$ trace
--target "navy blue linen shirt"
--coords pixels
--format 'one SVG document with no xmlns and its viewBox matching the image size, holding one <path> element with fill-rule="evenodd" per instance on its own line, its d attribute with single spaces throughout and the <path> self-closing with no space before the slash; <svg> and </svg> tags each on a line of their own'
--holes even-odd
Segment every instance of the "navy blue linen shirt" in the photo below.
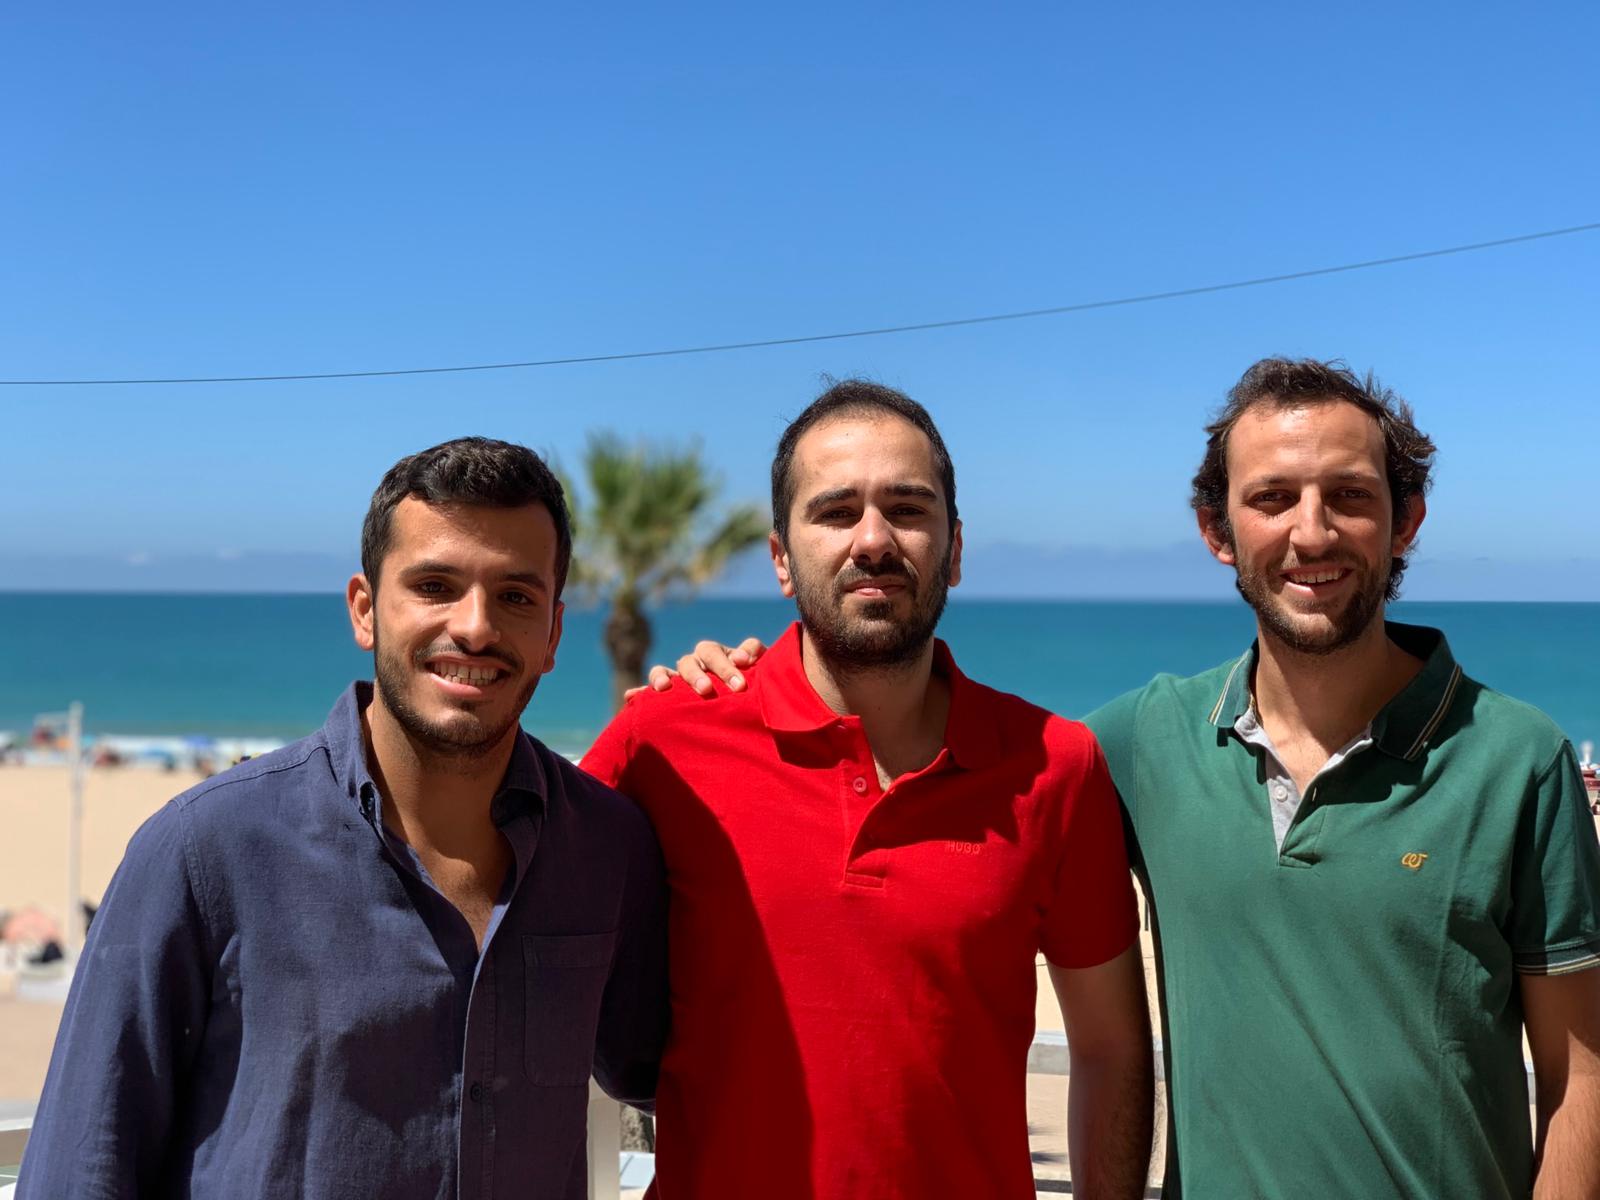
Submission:
<svg viewBox="0 0 1600 1200">
<path fill-rule="evenodd" d="M 235 768 L 179 796 L 140 828 L 107 892 L 78 966 L 18 1184 L 19 1200 L 114 1197 L 238 1197 L 574 1200 L 586 1194 L 586 1107 L 590 1072 L 614 1097 L 649 1103 L 666 1022 L 664 879 L 659 849 L 647 819 L 628 801 L 522 733 L 491 812 L 515 856 L 480 954 L 467 921 L 433 886 L 413 851 L 384 830 L 380 798 L 366 766 L 360 715 L 371 685 L 354 684 L 316 735 Z"/>
</svg>

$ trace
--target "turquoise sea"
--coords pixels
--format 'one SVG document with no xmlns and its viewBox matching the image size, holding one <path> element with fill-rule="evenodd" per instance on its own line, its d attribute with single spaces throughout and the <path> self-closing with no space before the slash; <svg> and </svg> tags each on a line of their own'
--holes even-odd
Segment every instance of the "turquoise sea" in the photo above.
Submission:
<svg viewBox="0 0 1600 1200">
<path fill-rule="evenodd" d="M 0 620 L 13 639 L 0 661 L 0 730 L 26 731 L 37 713 L 63 710 L 73 700 L 83 701 L 88 731 L 118 734 L 297 737 L 317 727 L 348 680 L 369 674 L 368 659 L 354 648 L 341 596 L 306 595 L 12 594 L 0 594 Z M 1194 673 L 1233 656 L 1249 643 L 1254 626 L 1243 603 L 1063 602 L 961 600 L 953 597 L 940 631 L 968 674 L 1073 717 L 1161 672 Z M 1469 675 L 1545 709 L 1576 741 L 1600 739 L 1600 604 L 1400 603 L 1390 609 L 1394 619 L 1441 626 Z M 571 609 L 555 672 L 544 680 L 525 717 L 525 726 L 559 750 L 580 752 L 608 718 L 609 684 L 597 610 Z M 776 636 L 792 617 L 792 607 L 779 600 L 704 600 L 665 608 L 657 614 L 655 658 L 675 657 L 700 637 Z"/>
</svg>

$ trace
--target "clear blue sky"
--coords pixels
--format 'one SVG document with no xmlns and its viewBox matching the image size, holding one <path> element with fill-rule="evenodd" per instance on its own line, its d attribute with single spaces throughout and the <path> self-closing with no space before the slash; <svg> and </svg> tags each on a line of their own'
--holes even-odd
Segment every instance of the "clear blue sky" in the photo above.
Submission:
<svg viewBox="0 0 1600 1200">
<path fill-rule="evenodd" d="M 607 353 L 927 321 L 1197 286 L 1600 221 L 1600 90 L 1594 87 L 1595 5 L 1079 5 L 536 6 L 88 4 L 9 7 L 0 27 L 0 378 L 344 371 Z M 1195 564 L 1185 495 L 1205 416 L 1246 365 L 1269 352 L 1344 358 L 1397 387 L 1441 446 L 1436 488 L 1410 595 L 1600 595 L 1600 430 L 1593 361 L 1600 322 L 1600 232 L 1466 255 L 1202 297 L 998 325 L 698 357 L 402 379 L 129 388 L 0 388 L 5 493 L 0 586 L 134 586 L 182 558 L 190 577 L 224 588 L 241 562 L 288 586 L 316 586 L 320 565 L 353 563 L 358 522 L 377 477 L 399 455 L 468 431 L 522 440 L 574 463 L 589 428 L 702 439 L 733 495 L 761 499 L 775 435 L 829 374 L 865 373 L 906 389 L 934 410 L 955 453 L 979 588 L 1003 593 L 1051 554 L 1088 590 L 1157 593 Z"/>
</svg>

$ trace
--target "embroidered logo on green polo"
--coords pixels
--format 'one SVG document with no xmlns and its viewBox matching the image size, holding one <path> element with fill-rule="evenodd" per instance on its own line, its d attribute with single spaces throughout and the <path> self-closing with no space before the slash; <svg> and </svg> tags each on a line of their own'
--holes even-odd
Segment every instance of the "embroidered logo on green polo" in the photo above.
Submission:
<svg viewBox="0 0 1600 1200">
<path fill-rule="evenodd" d="M 1403 855 L 1400 860 L 1401 865 L 1412 871 L 1420 870 L 1424 863 L 1429 857 L 1428 853 L 1413 852 Z"/>
</svg>

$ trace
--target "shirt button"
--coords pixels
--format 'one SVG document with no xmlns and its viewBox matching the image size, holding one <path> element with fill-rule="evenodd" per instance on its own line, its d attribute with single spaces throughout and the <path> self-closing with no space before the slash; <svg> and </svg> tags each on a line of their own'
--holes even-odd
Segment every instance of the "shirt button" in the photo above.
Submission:
<svg viewBox="0 0 1600 1200">
<path fill-rule="evenodd" d="M 1288 798 L 1288 794 L 1287 790 L 1282 784 L 1274 783 L 1272 786 L 1271 791 L 1274 799 L 1280 802 L 1286 802 Z"/>
<path fill-rule="evenodd" d="M 475 1103 L 481 1102 L 483 1098 L 483 1085 L 479 1082 L 473 1082 L 470 1087 L 469 1092 L 469 1097 Z"/>
<path fill-rule="evenodd" d="M 864 794 L 867 789 L 867 780 L 863 777 L 858 777 L 853 780 L 852 787 L 857 794 Z"/>
</svg>

